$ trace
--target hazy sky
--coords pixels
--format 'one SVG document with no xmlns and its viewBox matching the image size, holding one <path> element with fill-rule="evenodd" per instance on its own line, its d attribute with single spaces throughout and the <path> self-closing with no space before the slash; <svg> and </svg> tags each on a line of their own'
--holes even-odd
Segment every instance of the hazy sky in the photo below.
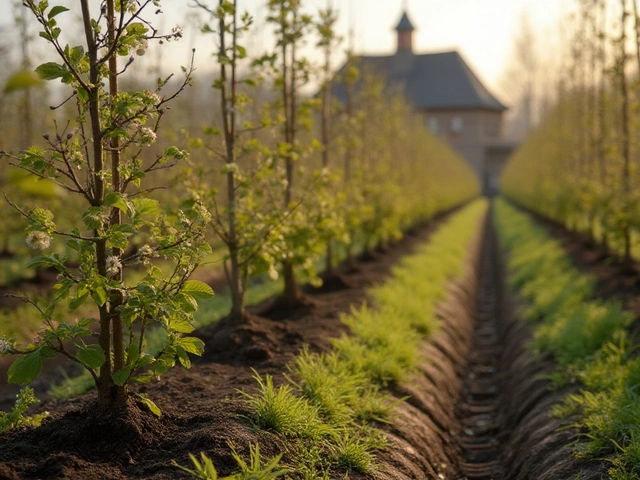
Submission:
<svg viewBox="0 0 640 480">
<path fill-rule="evenodd" d="M 417 29 L 414 36 L 414 50 L 424 52 L 458 49 L 492 91 L 501 94 L 501 77 L 511 54 L 511 40 L 518 29 L 523 14 L 528 14 L 534 28 L 539 34 L 540 42 L 551 49 L 558 30 L 558 21 L 573 2 L 568 0 L 319 0 L 303 0 L 304 8 L 311 13 L 330 2 L 342 12 L 338 29 L 344 37 L 348 36 L 350 25 L 355 26 L 355 40 L 356 52 L 369 54 L 394 52 L 396 42 L 394 29 L 406 2 L 409 14 Z M 176 24 L 182 25 L 185 29 L 185 38 L 180 42 L 165 49 L 163 63 L 183 63 L 194 41 L 198 52 L 197 61 L 202 64 L 208 63 L 212 46 L 204 40 L 196 40 L 188 28 L 184 17 L 190 12 L 194 16 L 195 10 L 187 8 L 191 0 L 163 0 L 164 18 L 162 22 L 167 29 Z M 270 43 L 270 27 L 266 27 L 245 42 L 250 54 L 253 49 L 256 55 Z M 240 10 L 248 9 L 254 16 L 258 25 L 264 20 L 266 0 L 237 0 Z M 0 0 L 0 23 L 6 25 L 11 23 L 11 0 Z M 75 5 L 77 0 L 50 0 L 50 4 Z M 42 50 L 43 45 L 38 45 L 33 51 Z M 92 0 L 97 9 L 98 0 Z"/>
</svg>

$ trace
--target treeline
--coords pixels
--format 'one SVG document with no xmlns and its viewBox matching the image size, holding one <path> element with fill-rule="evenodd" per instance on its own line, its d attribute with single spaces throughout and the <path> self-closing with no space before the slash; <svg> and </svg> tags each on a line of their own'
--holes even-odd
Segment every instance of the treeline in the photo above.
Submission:
<svg viewBox="0 0 640 480">
<path fill-rule="evenodd" d="M 571 21 L 569 55 L 558 74 L 556 101 L 533 133 L 514 156 L 502 176 L 501 189 L 506 196 L 523 205 L 586 235 L 606 251 L 612 250 L 626 262 L 632 260 L 635 232 L 640 225 L 640 197 L 636 188 L 640 153 L 640 124 L 637 112 L 640 105 L 640 24 L 637 0 L 598 1 L 579 1 Z"/>
<path fill-rule="evenodd" d="M 184 128 L 175 136 L 176 125 L 166 122 L 194 81 L 195 63 L 182 68 L 183 80 L 161 77 L 148 88 L 135 88 L 126 81 L 130 64 L 162 43 L 181 39 L 180 29 L 160 33 L 150 24 L 151 2 L 105 0 L 104 10 L 92 12 L 88 0 L 73 9 L 42 1 L 25 0 L 24 7 L 40 26 L 40 35 L 58 56 L 34 69 L 42 79 L 62 82 L 66 92 L 56 109 L 69 120 L 48 126 L 39 144 L 16 152 L 5 146 L 2 154 L 21 172 L 52 188 L 59 203 L 33 199 L 25 189 L 8 190 L 9 205 L 26 227 L 26 245 L 44 252 L 30 263 L 36 267 L 52 267 L 60 272 L 53 299 L 27 300 L 42 317 L 43 327 L 32 344 L 23 347 L 10 338 L 0 341 L 1 353 L 20 355 L 9 370 L 9 381 L 27 384 L 39 374 L 43 361 L 59 353 L 84 366 L 96 381 L 100 408 L 108 412 L 126 407 L 129 382 L 148 382 L 178 362 L 190 366 L 189 354 L 201 354 L 204 346 L 198 338 L 186 336 L 193 330 L 192 318 L 198 302 L 213 295 L 209 286 L 188 278 L 214 248 L 225 247 L 223 264 L 232 300 L 231 320 L 244 319 L 244 296 L 252 276 L 263 273 L 285 279 L 281 302 L 289 308 L 304 302 L 299 285 L 303 280 L 318 281 L 318 264 L 331 274 L 342 250 L 349 265 L 359 249 L 382 247 L 405 231 L 478 194 L 478 180 L 463 160 L 427 133 L 422 121 L 401 98 L 385 92 L 384 82 L 358 69 L 357 59 L 352 56 L 345 78 L 350 94 L 345 106 L 330 97 L 332 78 L 330 55 L 341 47 L 335 31 L 336 12 L 330 8 L 310 15 L 299 0 L 269 0 L 267 22 L 272 26 L 277 47 L 271 52 L 248 52 L 242 42 L 253 26 L 252 17 L 239 11 L 236 2 L 193 0 L 206 22 L 201 32 L 218 48 L 214 58 L 219 68 L 213 78 L 204 79 L 217 101 L 218 113 L 197 111 L 206 124 L 196 131 Z M 92 305 L 96 313 L 73 325 L 59 319 L 61 304 L 73 310 Z M 166 330 L 166 344 L 153 355 L 146 350 L 146 332 L 154 325 Z M 58 20 L 75 12 L 81 19 L 82 37 L 66 36 Z M 314 43 L 324 54 L 323 68 L 315 68 L 301 53 L 304 43 Z M 316 78 L 322 89 L 317 98 L 300 95 L 301 87 Z M 98 344 L 85 344 L 83 339 L 98 329 Z M 153 410 L 157 408 L 147 399 L 140 397 Z M 362 77 L 362 88 L 353 86 Z"/>
</svg>

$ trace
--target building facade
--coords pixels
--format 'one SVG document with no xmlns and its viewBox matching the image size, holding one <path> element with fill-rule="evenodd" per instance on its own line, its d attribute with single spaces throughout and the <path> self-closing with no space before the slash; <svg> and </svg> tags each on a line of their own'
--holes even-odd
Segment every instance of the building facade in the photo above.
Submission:
<svg viewBox="0 0 640 480">
<path fill-rule="evenodd" d="M 389 88 L 401 88 L 408 101 L 422 116 L 426 126 L 435 134 L 446 141 L 456 151 L 467 160 L 476 172 L 483 186 L 483 192 L 490 196 L 497 192 L 499 173 L 517 144 L 503 138 L 503 114 L 507 109 L 482 83 L 457 51 L 421 54 L 415 53 L 413 49 L 413 38 L 414 26 L 405 11 L 396 27 L 397 39 L 397 49 L 395 55 L 381 56 L 358 56 L 359 68 L 374 72 L 384 78 Z M 340 100 L 346 99 L 346 86 L 338 82 L 334 85 L 333 93 Z"/>
</svg>

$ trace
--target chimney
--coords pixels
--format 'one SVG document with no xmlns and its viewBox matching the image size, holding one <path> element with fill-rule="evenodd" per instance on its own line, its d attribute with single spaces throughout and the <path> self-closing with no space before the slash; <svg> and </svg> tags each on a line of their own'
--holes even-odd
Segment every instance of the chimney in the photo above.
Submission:
<svg viewBox="0 0 640 480">
<path fill-rule="evenodd" d="M 412 23 L 409 18 L 405 10 L 396 28 L 397 34 L 397 52 L 408 52 L 412 53 L 412 40 L 414 28 Z"/>
</svg>

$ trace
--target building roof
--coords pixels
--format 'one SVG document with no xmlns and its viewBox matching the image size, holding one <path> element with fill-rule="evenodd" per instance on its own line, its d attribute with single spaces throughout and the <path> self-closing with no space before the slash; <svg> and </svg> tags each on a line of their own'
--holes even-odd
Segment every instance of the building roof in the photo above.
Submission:
<svg viewBox="0 0 640 480">
<path fill-rule="evenodd" d="M 396 28 L 397 31 L 412 31 L 415 29 L 406 12 L 405 10 Z"/>
<path fill-rule="evenodd" d="M 387 87 L 399 87 L 403 89 L 408 101 L 420 110 L 480 109 L 498 111 L 503 111 L 508 109 L 487 90 L 457 51 L 416 55 L 410 52 L 400 52 L 395 55 L 385 56 L 360 56 L 358 67 L 362 70 L 371 70 L 387 79 Z M 335 82 L 333 90 L 334 96 L 342 102 L 346 102 L 346 88 L 344 83 Z"/>
</svg>

